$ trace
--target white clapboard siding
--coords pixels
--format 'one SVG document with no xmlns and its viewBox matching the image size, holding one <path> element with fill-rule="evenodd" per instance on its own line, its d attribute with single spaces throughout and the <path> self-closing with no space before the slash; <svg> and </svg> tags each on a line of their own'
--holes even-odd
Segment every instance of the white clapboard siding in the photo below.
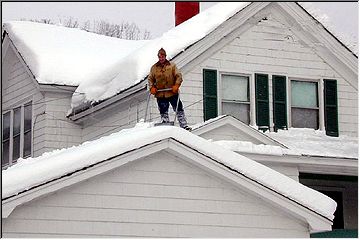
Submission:
<svg viewBox="0 0 360 240">
<path fill-rule="evenodd" d="M 107 135 L 125 128 L 131 128 L 138 122 L 145 117 L 145 110 L 147 93 L 143 92 L 143 93 L 132 97 L 120 103 L 117 102 L 106 108 L 106 111 L 101 111 L 94 113 L 90 114 L 87 118 L 83 128 L 83 141 L 87 141 L 96 139 L 102 136 Z"/>
<path fill-rule="evenodd" d="M 13 212 L 3 223 L 3 236 L 21 236 L 25 237 L 38 236 L 105 237 L 125 237 L 129 236 L 152 237 L 310 237 L 306 224 L 286 214 L 280 209 L 276 209 L 261 199 L 253 196 L 230 184 L 211 175 L 203 170 L 176 157 L 161 152 L 111 171 L 45 197 L 31 202 L 17 208 Z"/>
<path fill-rule="evenodd" d="M 71 96 L 71 92 L 64 93 L 47 92 L 45 95 L 46 106 L 45 111 L 45 121 L 40 122 L 44 125 L 45 143 L 45 148 L 50 149 L 56 149 L 70 147 L 78 144 L 82 142 L 81 132 L 82 130 L 80 126 L 67 119 L 66 115 L 70 107 Z"/>
<path fill-rule="evenodd" d="M 183 98 L 186 103 L 190 104 L 202 99 L 202 73 L 203 69 L 215 69 L 219 72 L 224 72 L 251 75 L 255 73 L 262 73 L 269 74 L 269 80 L 271 84 L 272 75 L 284 75 L 290 78 L 299 78 L 319 80 L 320 79 L 336 79 L 338 83 L 338 102 L 339 128 L 340 134 L 344 134 L 354 136 L 358 135 L 358 122 L 357 118 L 358 114 L 358 92 L 333 69 L 327 64 L 309 47 L 302 44 L 291 31 L 290 29 L 278 21 L 274 18 L 270 18 L 266 21 L 262 21 L 243 34 L 238 37 L 207 59 L 184 74 L 184 80 L 182 88 L 184 93 Z M 194 104 L 187 112 L 191 113 L 195 112 L 200 114 L 189 114 L 189 122 L 193 124 L 203 121 L 203 101 L 198 104 Z M 272 104 L 272 92 L 270 87 L 269 91 L 270 95 L 270 104 Z"/>
<path fill-rule="evenodd" d="M 14 51 L 12 47 L 9 47 L 6 54 L 3 72 L 7 72 L 2 80 L 3 86 L 2 92 L 3 96 L 2 108 L 4 113 L 8 109 L 12 109 L 18 106 L 32 101 L 32 110 L 33 142 L 32 146 L 33 157 L 39 156 L 45 152 L 56 149 L 68 147 L 79 144 L 82 140 L 81 127 L 73 123 L 65 117 L 67 112 L 70 108 L 71 92 L 59 93 L 40 92 L 40 87 L 36 81 L 31 75 L 30 71 L 21 58 L 21 56 Z"/>
<path fill-rule="evenodd" d="M 265 165 L 280 173 L 281 173 L 289 177 L 298 182 L 299 180 L 299 171 L 297 167 L 287 166 L 283 166 L 280 164 L 268 164 L 264 163 L 264 165 Z"/>
<path fill-rule="evenodd" d="M 219 140 L 240 141 L 244 141 L 251 142 L 251 143 L 259 145 L 259 144 L 263 144 L 265 143 L 248 134 L 241 134 L 241 131 L 236 127 L 230 124 L 227 124 L 220 127 L 213 129 L 210 131 L 200 134 L 201 137 L 206 139 Z"/>
<path fill-rule="evenodd" d="M 9 108 L 17 107 L 17 106 L 32 100 L 32 96 L 36 94 L 36 88 L 35 84 L 26 70 L 24 65 L 16 55 L 12 48 L 9 47 L 5 57 L 5 61 L 3 64 L 3 72 L 7 72 L 6 76 L 2 80 L 2 103 L 3 111 Z"/>
<path fill-rule="evenodd" d="M 30 71 L 28 71 L 26 66 L 18 54 L 17 55 L 10 45 L 4 59 L 2 73 L 2 109 L 3 113 L 10 109 L 12 109 L 29 102 L 32 101 L 33 125 L 33 147 L 32 145 L 33 156 L 40 156 L 44 151 L 44 144 L 40 143 L 44 141 L 44 136 L 43 132 L 39 126 L 38 123 L 42 121 L 44 117 L 40 114 L 46 109 L 43 103 L 44 98 L 38 89 L 35 82 L 32 78 Z"/>
</svg>

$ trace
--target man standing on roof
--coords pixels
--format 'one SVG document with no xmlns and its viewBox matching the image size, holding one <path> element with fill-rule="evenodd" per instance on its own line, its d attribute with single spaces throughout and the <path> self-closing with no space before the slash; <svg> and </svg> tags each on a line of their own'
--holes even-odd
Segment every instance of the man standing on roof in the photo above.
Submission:
<svg viewBox="0 0 360 240">
<path fill-rule="evenodd" d="M 191 129 L 187 124 L 185 114 L 181 100 L 179 98 L 179 88 L 183 80 L 181 74 L 178 69 L 174 63 L 170 62 L 166 59 L 166 52 L 162 47 L 158 52 L 158 62 L 154 64 L 151 68 L 148 80 L 149 87 L 151 94 L 155 95 L 157 99 L 158 108 L 160 112 L 161 118 L 162 123 L 168 123 L 169 121 L 168 109 L 170 103 L 177 115 L 180 127 L 190 131 Z M 164 89 L 170 89 L 165 91 Z"/>
</svg>

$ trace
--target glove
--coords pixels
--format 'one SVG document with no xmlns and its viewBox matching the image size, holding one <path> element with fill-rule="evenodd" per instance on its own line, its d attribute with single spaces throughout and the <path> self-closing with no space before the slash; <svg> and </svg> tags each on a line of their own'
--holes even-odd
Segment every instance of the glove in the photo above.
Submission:
<svg viewBox="0 0 360 240">
<path fill-rule="evenodd" d="M 181 87 L 177 84 L 173 86 L 172 87 L 172 92 L 174 93 L 178 93 L 179 87 Z"/>
<path fill-rule="evenodd" d="M 155 95 L 157 92 L 157 88 L 153 87 L 151 87 L 150 92 L 151 94 Z"/>
</svg>

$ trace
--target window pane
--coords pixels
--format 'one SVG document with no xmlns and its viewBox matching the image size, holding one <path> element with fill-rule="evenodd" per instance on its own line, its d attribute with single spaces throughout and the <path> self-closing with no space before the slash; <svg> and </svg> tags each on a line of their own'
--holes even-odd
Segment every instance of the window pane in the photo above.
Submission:
<svg viewBox="0 0 360 240">
<path fill-rule="evenodd" d="M 317 94 L 317 83 L 313 82 L 295 81 L 291 81 L 291 88 L 292 106 L 301 107 L 314 108 L 318 107 Z"/>
<path fill-rule="evenodd" d="M 250 105 L 248 104 L 235 103 L 227 102 L 222 102 L 222 114 L 225 114 L 233 116 L 238 119 L 247 124 L 251 123 L 250 122 Z"/>
<path fill-rule="evenodd" d="M 310 109 L 296 108 L 292 108 L 292 127 L 299 128 L 309 128 L 318 129 L 318 110 L 316 109 Z"/>
<path fill-rule="evenodd" d="M 14 160 L 19 158 L 20 156 L 20 135 L 17 135 L 17 136 L 13 138 L 13 158 Z"/>
<path fill-rule="evenodd" d="M 21 118 L 21 109 L 20 107 L 15 109 L 14 110 L 14 118 L 13 123 L 14 121 L 13 130 L 13 135 L 16 136 L 14 135 L 20 134 Z"/>
<path fill-rule="evenodd" d="M 32 109 L 31 102 L 29 103 L 27 103 L 24 108 L 24 131 L 31 130 L 32 126 Z"/>
<path fill-rule="evenodd" d="M 3 115 L 3 140 L 5 140 L 9 139 L 10 135 L 10 112 L 9 112 Z"/>
<path fill-rule="evenodd" d="M 229 100 L 233 100 L 249 102 L 248 90 L 249 86 L 249 82 L 248 77 L 240 76 L 223 75 L 222 78 L 222 95 L 223 99 Z"/>
<path fill-rule="evenodd" d="M 24 134 L 24 142 L 23 157 L 25 158 L 31 156 L 31 131 L 29 131 Z"/>
<path fill-rule="evenodd" d="M 7 165 L 9 162 L 9 142 L 11 141 L 4 141 L 3 144 L 2 159 L 2 166 Z"/>
</svg>

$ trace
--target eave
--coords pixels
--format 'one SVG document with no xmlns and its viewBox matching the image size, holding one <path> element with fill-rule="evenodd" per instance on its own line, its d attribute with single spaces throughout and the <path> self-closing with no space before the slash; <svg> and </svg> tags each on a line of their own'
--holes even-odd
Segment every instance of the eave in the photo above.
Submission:
<svg viewBox="0 0 360 240">
<path fill-rule="evenodd" d="M 39 88 L 41 92 L 50 92 L 63 93 L 67 93 L 71 95 L 74 93 L 77 87 L 77 86 L 64 85 L 56 84 L 49 84 L 39 83 Z"/>
<path fill-rule="evenodd" d="M 296 167 L 299 171 L 305 173 L 328 174 L 335 175 L 358 176 L 358 159 L 354 158 L 336 157 L 317 156 L 305 155 L 291 155 L 287 154 L 279 156 L 280 155 L 275 155 L 252 153 L 246 152 L 234 151 L 239 154 L 240 154 L 265 165 L 276 165 Z"/>
<path fill-rule="evenodd" d="M 134 94 L 138 94 L 146 90 L 146 84 L 144 80 L 143 80 L 138 83 L 120 92 L 116 95 L 104 100 L 98 102 L 92 103 L 88 102 L 81 105 L 77 107 L 72 109 L 71 113 L 67 115 L 68 116 L 66 117 L 75 122 L 80 122 L 82 121 L 89 115 L 104 109 L 120 101 L 130 97 L 134 95 Z"/>
</svg>

